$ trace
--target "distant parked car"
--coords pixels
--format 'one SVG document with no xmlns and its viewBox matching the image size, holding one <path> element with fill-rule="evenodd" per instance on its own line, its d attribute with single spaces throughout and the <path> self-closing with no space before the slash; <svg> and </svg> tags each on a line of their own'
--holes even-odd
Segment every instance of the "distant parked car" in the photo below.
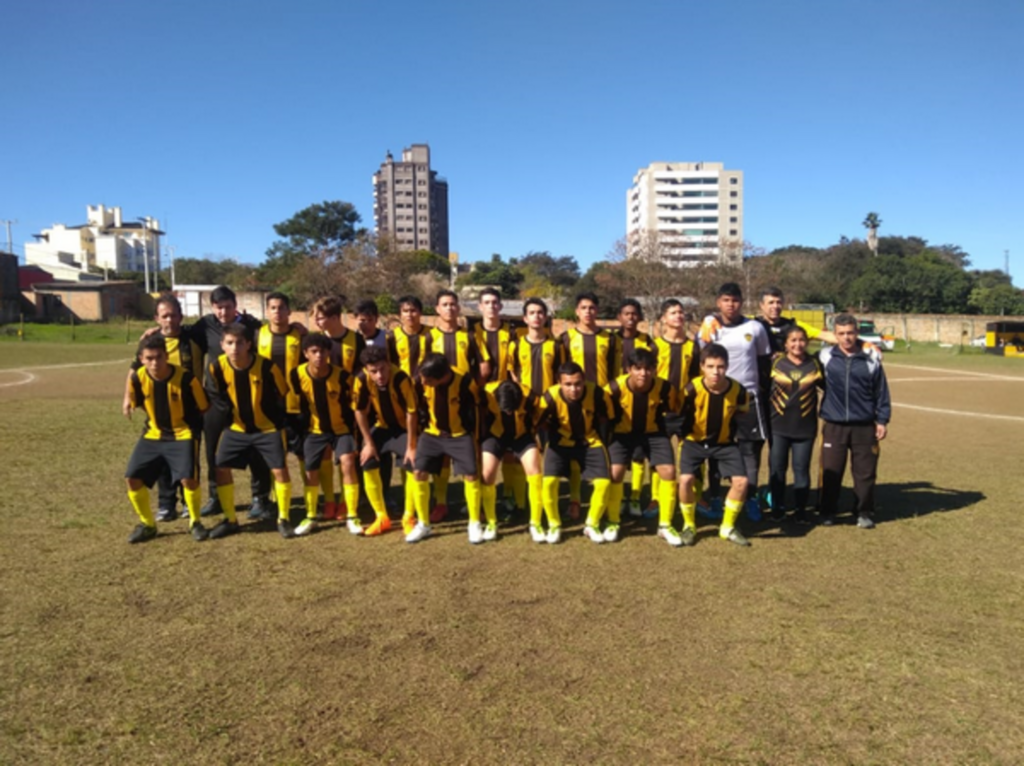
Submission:
<svg viewBox="0 0 1024 766">
<path fill-rule="evenodd" d="M 982 334 L 970 340 L 970 346 L 975 347 L 984 348 L 986 345 L 986 336 Z"/>
<path fill-rule="evenodd" d="M 860 339 L 868 341 L 885 351 L 893 351 L 895 344 L 895 340 L 893 335 L 889 334 L 884 335 L 877 330 L 873 321 L 867 320 L 858 321 L 858 335 Z"/>
</svg>

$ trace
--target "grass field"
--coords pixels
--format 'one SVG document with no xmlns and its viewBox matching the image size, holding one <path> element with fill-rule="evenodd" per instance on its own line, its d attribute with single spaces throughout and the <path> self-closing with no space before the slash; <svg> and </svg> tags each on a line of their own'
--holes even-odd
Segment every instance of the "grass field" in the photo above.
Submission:
<svg viewBox="0 0 1024 766">
<path fill-rule="evenodd" d="M 0 764 L 617 763 L 1016 764 L 1024 751 L 1024 651 L 1024 533 L 1020 522 L 1024 363 L 921 346 L 886 358 L 896 409 L 880 465 L 878 529 L 867 533 L 847 524 L 792 534 L 768 524 L 748 525 L 754 546 L 743 550 L 717 539 L 709 525 L 694 549 L 670 549 L 644 524 L 634 524 L 619 545 L 592 546 L 573 527 L 562 546 L 534 546 L 521 525 L 506 530 L 498 543 L 470 547 L 461 520 L 441 525 L 435 538 L 411 547 L 396 533 L 364 540 L 326 524 L 310 538 L 284 541 L 270 528 L 245 526 L 246 535 L 196 545 L 181 521 L 165 525 L 154 542 L 130 547 L 124 540 L 135 522 L 120 477 L 142 422 L 119 415 L 127 355 L 126 346 L 25 342 L 0 347 Z"/>
</svg>

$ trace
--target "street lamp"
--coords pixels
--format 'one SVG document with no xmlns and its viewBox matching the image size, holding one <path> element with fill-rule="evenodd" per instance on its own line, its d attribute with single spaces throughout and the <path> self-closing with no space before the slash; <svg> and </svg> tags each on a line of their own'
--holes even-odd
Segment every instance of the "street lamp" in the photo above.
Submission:
<svg viewBox="0 0 1024 766">
<path fill-rule="evenodd" d="M 150 280 L 149 269 L 148 246 L 148 239 L 149 217 L 138 217 L 137 220 L 143 223 L 143 227 L 144 275 L 145 292 L 150 294 Z"/>
</svg>

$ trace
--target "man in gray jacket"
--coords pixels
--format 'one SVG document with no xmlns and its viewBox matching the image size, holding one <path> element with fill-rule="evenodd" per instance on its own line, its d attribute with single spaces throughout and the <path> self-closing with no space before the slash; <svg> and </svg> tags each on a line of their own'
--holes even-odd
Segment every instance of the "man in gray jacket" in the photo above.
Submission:
<svg viewBox="0 0 1024 766">
<path fill-rule="evenodd" d="M 834 330 L 838 343 L 822 350 L 819 355 L 824 377 L 825 391 L 820 416 L 823 422 L 821 463 L 822 471 L 820 510 L 823 525 L 831 526 L 834 522 L 842 480 L 849 453 L 856 500 L 857 526 L 863 529 L 874 529 L 874 492 L 880 443 L 886 436 L 891 413 L 891 402 L 886 378 L 878 351 L 858 339 L 857 320 L 849 314 L 842 314 L 835 319 Z"/>
</svg>

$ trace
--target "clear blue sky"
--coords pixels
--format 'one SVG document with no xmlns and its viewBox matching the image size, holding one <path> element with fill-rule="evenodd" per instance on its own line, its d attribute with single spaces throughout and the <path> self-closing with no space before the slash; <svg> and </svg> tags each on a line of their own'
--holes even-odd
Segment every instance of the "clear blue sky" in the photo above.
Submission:
<svg viewBox="0 0 1024 766">
<path fill-rule="evenodd" d="M 244 2 L 178 0 L 167 2 L 20 0 L 5 7 L 0 63 L 3 80 L 1 219 L 14 219 L 15 252 L 44 226 L 83 223 L 87 204 L 121 205 L 126 217 L 159 217 L 178 256 L 229 256 L 258 263 L 275 236 L 271 226 L 311 203 L 334 199 L 351 201 L 372 228 L 372 175 L 386 154 L 420 141 L 431 144 L 433 166 L 450 182 L 451 247 L 468 260 L 540 250 L 576 256 L 583 268 L 606 255 L 625 231 L 625 192 L 637 170 L 653 161 L 720 161 L 745 173 L 746 238 L 766 250 L 792 243 L 818 246 L 865 235 L 860 223 L 869 210 L 881 214 L 883 234 L 916 235 L 965 248 L 978 268 L 1001 268 L 1008 248 L 1016 284 L 1024 284 L 1024 154 L 1020 146 L 1024 93 L 1024 4 L 1007 0 L 929 0 L 649 2 L 522 0 L 513 3 L 340 1 Z"/>
</svg>

